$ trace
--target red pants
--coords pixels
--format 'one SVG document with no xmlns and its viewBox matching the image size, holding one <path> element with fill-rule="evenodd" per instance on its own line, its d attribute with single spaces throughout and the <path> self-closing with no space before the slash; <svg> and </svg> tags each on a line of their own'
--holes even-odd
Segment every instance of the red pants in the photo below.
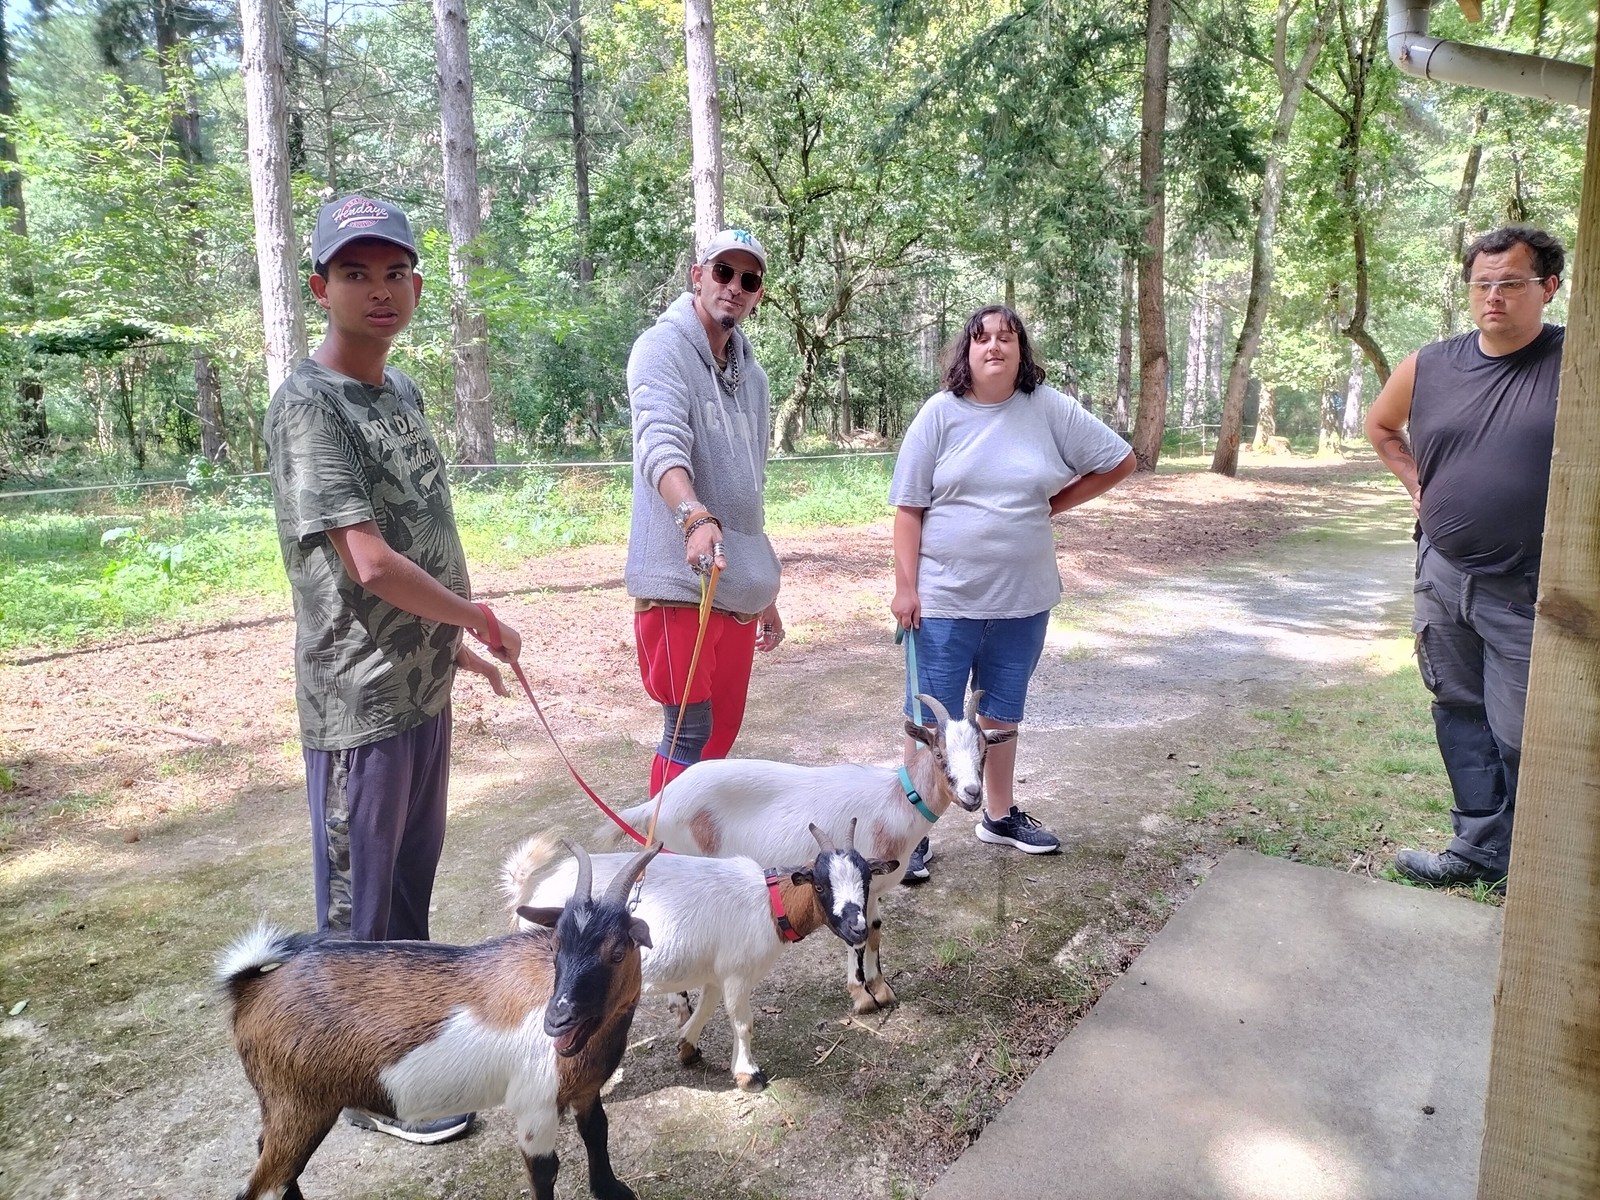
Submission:
<svg viewBox="0 0 1600 1200">
<path fill-rule="evenodd" d="M 647 696 L 664 706 L 711 702 L 711 733 L 698 758 L 725 758 L 742 726 L 757 634 L 757 622 L 742 623 L 727 614 L 712 611 L 692 684 L 687 679 L 699 623 L 699 612 L 696 608 L 655 606 L 635 615 L 635 637 L 640 674 Z M 689 764 L 680 761 L 666 762 L 659 753 L 652 771 L 652 794 Z"/>
</svg>

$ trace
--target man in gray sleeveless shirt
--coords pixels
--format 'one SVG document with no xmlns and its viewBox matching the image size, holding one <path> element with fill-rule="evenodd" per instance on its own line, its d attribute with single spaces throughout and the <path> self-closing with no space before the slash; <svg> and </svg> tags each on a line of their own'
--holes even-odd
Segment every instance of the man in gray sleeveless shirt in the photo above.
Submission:
<svg viewBox="0 0 1600 1200">
<path fill-rule="evenodd" d="M 1413 625 L 1419 669 L 1431 693 L 1437 738 L 1454 796 L 1453 839 L 1441 853 L 1404 848 L 1396 854 L 1395 869 L 1410 880 L 1437 885 L 1487 883 L 1503 891 L 1508 869 L 1564 328 L 1543 322 L 1543 311 L 1560 286 L 1565 254 L 1559 242 L 1543 231 L 1515 225 L 1488 233 L 1468 247 L 1462 269 L 1477 330 L 1423 347 L 1400 364 L 1372 406 L 1365 428 L 1381 459 L 1410 492 L 1419 523 Z"/>
</svg>

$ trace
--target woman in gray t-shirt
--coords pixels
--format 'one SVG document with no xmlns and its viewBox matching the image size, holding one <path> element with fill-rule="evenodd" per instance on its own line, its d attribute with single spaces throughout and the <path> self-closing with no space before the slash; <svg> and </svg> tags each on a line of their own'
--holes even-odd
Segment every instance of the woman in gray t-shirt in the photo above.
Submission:
<svg viewBox="0 0 1600 1200">
<path fill-rule="evenodd" d="M 929 399 L 912 422 L 899 451 L 889 499 L 897 508 L 894 525 L 895 592 L 891 608 L 899 625 L 916 633 L 917 680 L 907 680 L 907 716 L 913 691 L 935 696 L 952 714 L 963 710 L 968 684 L 984 693 L 977 708 L 985 729 L 1015 732 L 1023 715 L 1028 682 L 1042 652 L 1049 613 L 1062 594 L 1050 518 L 1104 492 L 1134 471 L 1135 458 L 1122 439 L 1085 411 L 1077 400 L 1045 385 L 1020 316 L 1005 306 L 983 307 L 968 320 L 953 350 L 941 391 Z M 985 842 L 1010 845 L 1031 854 L 1057 851 L 1060 839 L 1013 803 L 1015 737 L 993 744 L 985 764 L 985 813 L 975 835 Z M 927 879 L 927 840 L 914 852 L 905 880 Z"/>
</svg>

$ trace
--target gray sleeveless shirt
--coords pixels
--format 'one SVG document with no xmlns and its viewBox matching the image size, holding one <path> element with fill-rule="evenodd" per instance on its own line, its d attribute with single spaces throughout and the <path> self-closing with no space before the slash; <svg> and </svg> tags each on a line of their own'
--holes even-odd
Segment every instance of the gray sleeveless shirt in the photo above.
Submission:
<svg viewBox="0 0 1600 1200">
<path fill-rule="evenodd" d="M 1471 574 L 1496 575 L 1538 569 L 1548 489 L 1564 327 L 1547 324 L 1531 344 L 1506 356 L 1494 357 L 1482 353 L 1476 331 L 1425 346 L 1419 352 L 1408 428 L 1422 495 L 1421 529 L 1436 548 Z"/>
</svg>

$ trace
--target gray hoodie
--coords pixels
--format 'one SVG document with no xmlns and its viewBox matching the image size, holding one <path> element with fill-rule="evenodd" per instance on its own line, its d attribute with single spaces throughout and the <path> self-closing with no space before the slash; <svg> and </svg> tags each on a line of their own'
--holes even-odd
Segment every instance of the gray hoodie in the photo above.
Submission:
<svg viewBox="0 0 1600 1200">
<path fill-rule="evenodd" d="M 705 331 L 694 311 L 692 294 L 682 294 L 632 346 L 627 372 L 633 431 L 633 512 L 625 574 L 628 594 L 639 599 L 699 603 L 701 583 L 686 564 L 683 537 L 658 489 L 661 478 L 673 466 L 687 469 L 693 481 L 696 497 L 720 520 L 727 566 L 719 578 L 715 606 L 725 611 L 756 615 L 777 599 L 781 567 L 764 531 L 764 489 L 770 416 L 768 380 L 741 331 L 733 330 L 728 348 L 740 363 L 740 383 L 733 396 L 721 385 Z"/>
</svg>

